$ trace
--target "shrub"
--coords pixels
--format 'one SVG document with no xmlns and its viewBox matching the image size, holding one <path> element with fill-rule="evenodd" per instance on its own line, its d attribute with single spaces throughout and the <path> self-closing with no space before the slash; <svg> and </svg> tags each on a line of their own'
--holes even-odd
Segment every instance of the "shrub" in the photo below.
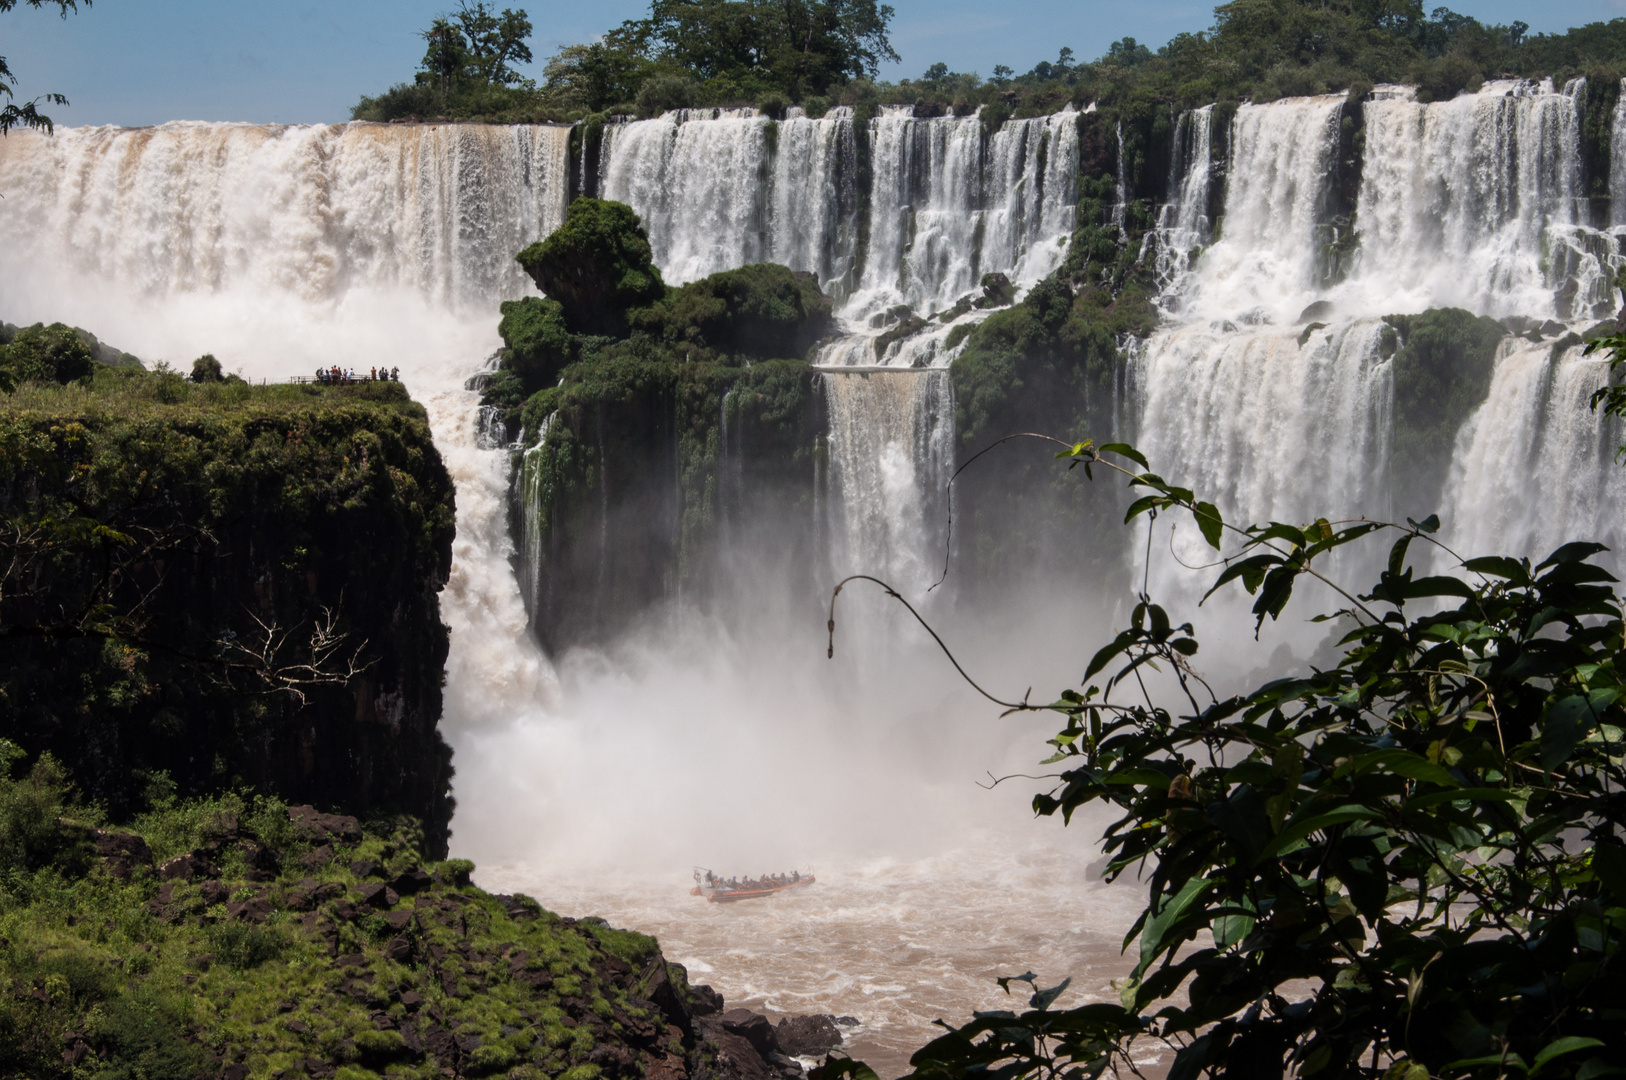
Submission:
<svg viewBox="0 0 1626 1080">
<path fill-rule="evenodd" d="M 210 928 L 210 939 L 214 954 L 219 961 L 236 970 L 245 971 L 280 957 L 290 947 L 291 942 L 287 935 L 277 928 L 232 921 L 227 921 Z"/>
<path fill-rule="evenodd" d="M 194 361 L 191 372 L 190 379 L 193 383 L 216 382 L 222 381 L 223 376 L 222 364 L 211 354 L 205 354 Z"/>
<path fill-rule="evenodd" d="M 66 383 L 89 377 L 95 368 L 92 349 L 73 328 L 61 323 L 55 323 L 48 326 L 38 324 L 18 331 L 7 345 L 0 349 L 0 368 L 8 371 L 17 382 L 32 381 Z"/>
<path fill-rule="evenodd" d="M 505 343 L 503 366 L 520 376 L 524 391 L 527 395 L 555 383 L 561 370 L 574 359 L 575 345 L 566 323 L 562 305 L 555 300 L 539 297 L 527 297 L 520 300 L 503 302 L 500 306 L 501 320 L 497 329 Z"/>
<path fill-rule="evenodd" d="M 672 291 L 651 307 L 628 313 L 631 326 L 669 342 L 703 344 L 719 350 L 765 358 L 799 358 L 833 327 L 832 302 L 822 294 L 813 275 L 774 264 L 756 264 L 716 274 Z"/>
</svg>

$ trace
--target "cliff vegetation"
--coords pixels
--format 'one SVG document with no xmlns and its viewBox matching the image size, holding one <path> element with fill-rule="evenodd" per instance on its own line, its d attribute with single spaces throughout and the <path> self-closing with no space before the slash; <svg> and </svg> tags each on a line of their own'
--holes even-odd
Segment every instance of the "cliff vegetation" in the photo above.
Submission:
<svg viewBox="0 0 1626 1080">
<path fill-rule="evenodd" d="M 200 359 L 190 378 L 161 364 L 155 371 L 93 363 L 83 339 L 65 327 L 20 330 L 4 348 L 4 370 L 22 377 L 0 403 L 0 732 L 33 756 L 48 751 L 78 778 L 85 795 L 118 821 L 137 810 L 149 778 L 164 773 L 184 797 L 220 792 L 245 784 L 268 794 L 370 814 L 411 813 L 424 818 L 428 850 L 444 852 L 450 813 L 450 753 L 437 731 L 447 633 L 439 619 L 437 594 L 449 570 L 453 517 L 452 484 L 430 439 L 426 416 L 399 383 L 258 387 L 225 376 L 212 356 Z"/>
<path fill-rule="evenodd" d="M 527 897 L 492 895 L 470 884 L 470 862 L 425 860 L 423 832 L 414 818 L 359 820 L 249 792 L 179 800 L 164 776 L 154 775 L 145 804 L 125 827 L 106 828 L 100 808 L 79 801 L 61 765 L 49 753 L 33 758 L 0 739 L 0 1077 L 37 1079 L 168 1080 L 179 1078 L 362 1080 L 456 1077 L 684 1080 L 692 1074 L 770 1080 L 784 1071 L 764 1057 L 780 1047 L 765 1019 L 744 1014 L 768 1032 L 762 1052 L 731 1030 L 719 997 L 707 987 L 689 987 L 682 966 L 665 962 L 654 939 L 591 919 L 560 918 Z"/>
</svg>

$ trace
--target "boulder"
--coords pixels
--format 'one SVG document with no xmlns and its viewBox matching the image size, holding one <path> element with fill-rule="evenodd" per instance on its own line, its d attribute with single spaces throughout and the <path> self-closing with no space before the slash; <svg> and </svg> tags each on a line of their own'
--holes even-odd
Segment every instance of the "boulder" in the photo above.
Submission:
<svg viewBox="0 0 1626 1080">
<path fill-rule="evenodd" d="M 1295 322 L 1300 325 L 1314 321 L 1324 321 L 1332 315 L 1335 306 L 1329 301 L 1323 299 L 1312 303 L 1303 310 Z"/>
<path fill-rule="evenodd" d="M 763 1056 L 780 1051 L 774 1028 L 766 1016 L 741 1008 L 737 1008 L 721 1013 L 715 1021 L 723 1030 L 746 1039 Z"/>
<path fill-rule="evenodd" d="M 97 829 L 92 832 L 93 843 L 108 872 L 120 880 L 129 881 L 138 867 L 151 867 L 153 860 L 151 851 L 144 839 L 137 835 Z"/>
<path fill-rule="evenodd" d="M 160 879 L 165 881 L 190 880 L 196 877 L 214 878 L 219 876 L 219 869 L 202 856 L 193 853 L 180 855 L 166 861 L 158 869 Z"/>
<path fill-rule="evenodd" d="M 289 807 L 288 813 L 291 821 L 310 838 L 320 841 L 336 840 L 345 843 L 360 842 L 362 832 L 359 821 L 352 816 L 323 813 L 308 805 Z"/>
<path fill-rule="evenodd" d="M 714 1048 L 714 1063 L 717 1080 L 778 1080 L 778 1070 L 771 1067 L 748 1039 L 723 1029 L 718 1025 L 707 1031 L 707 1038 Z"/>
<path fill-rule="evenodd" d="M 821 1055 L 842 1045 L 843 1039 L 833 1016 L 826 1014 L 792 1016 L 781 1020 L 774 1031 L 780 1052 L 793 1056 L 814 1056 Z"/>
</svg>

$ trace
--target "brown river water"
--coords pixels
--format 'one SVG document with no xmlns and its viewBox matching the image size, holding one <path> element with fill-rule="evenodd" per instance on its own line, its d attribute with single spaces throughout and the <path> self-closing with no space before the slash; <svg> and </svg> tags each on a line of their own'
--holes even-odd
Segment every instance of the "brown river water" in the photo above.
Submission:
<svg viewBox="0 0 1626 1080">
<path fill-rule="evenodd" d="M 1138 908 L 1142 892 L 1136 886 L 1087 880 L 1079 847 L 984 832 L 957 850 L 915 859 L 873 858 L 815 867 L 817 883 L 764 900 L 718 905 L 690 895 L 686 868 L 674 867 L 666 874 L 576 883 L 548 881 L 548 876 L 524 865 L 484 866 L 476 877 L 488 889 L 525 892 L 561 914 L 592 915 L 657 936 L 668 958 L 685 965 L 693 981 L 711 984 L 733 1005 L 773 1013 L 829 1013 L 857 1018 L 858 1026 L 845 1028 L 848 1054 L 869 1062 L 885 1078 L 907 1073 L 909 1056 L 938 1032 L 934 1019 L 966 1023 L 974 1010 L 1025 1007 L 1025 991 L 1006 996 L 994 979 L 1031 970 L 1045 987 L 1071 977 L 1062 1005 L 1117 999 L 1111 981 L 1125 976 L 1134 961 L 1120 952 L 1123 934 Z"/>
</svg>

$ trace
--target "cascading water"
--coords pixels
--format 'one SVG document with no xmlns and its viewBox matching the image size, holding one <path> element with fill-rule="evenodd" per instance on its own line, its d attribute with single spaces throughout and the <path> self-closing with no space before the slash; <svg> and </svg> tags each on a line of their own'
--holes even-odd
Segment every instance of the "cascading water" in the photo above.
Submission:
<svg viewBox="0 0 1626 1080">
<path fill-rule="evenodd" d="M 801 667 L 825 645 L 773 626 L 663 623 L 615 655 L 563 657 L 559 674 L 529 639 L 506 526 L 510 455 L 464 385 L 494 348 L 494 301 L 530 291 L 511 255 L 562 221 L 571 168 L 567 128 L 173 125 L 14 134 L 0 142 L 0 315 L 76 322 L 149 359 L 213 353 L 247 375 L 276 378 L 334 360 L 396 366 L 426 408 L 458 488 L 458 541 L 442 611 L 453 631 L 446 704 L 460 769 L 458 852 L 506 862 L 505 883 L 658 930 L 678 957 L 739 1001 L 864 1014 L 866 1038 L 900 1063 L 930 1017 L 998 1006 L 988 974 L 1011 956 L 1099 975 L 1085 991 L 1111 1000 L 1116 951 L 1084 933 L 1057 939 L 1082 881 L 1056 881 L 1054 849 L 1026 851 L 987 835 L 936 861 L 854 857 L 878 826 L 938 853 L 984 820 L 964 808 L 963 788 L 938 785 L 942 765 L 1021 769 L 1031 755 L 978 726 L 984 710 L 941 689 L 939 667 L 889 655 L 886 684 L 846 698 L 837 683 L 863 666 Z M 1609 312 L 1626 209 L 1626 109 L 1615 116 L 1614 228 L 1593 231 L 1581 209 L 1578 83 L 1495 83 L 1450 101 L 1422 104 L 1405 88 L 1381 88 L 1358 109 L 1366 132 L 1347 273 L 1330 275 L 1321 249 L 1344 198 L 1331 182 L 1352 108 L 1339 96 L 1239 106 L 1229 133 L 1223 237 L 1208 220 L 1213 110 L 1186 113 L 1153 248 L 1168 322 L 1148 341 L 1125 340 L 1118 418 L 1162 473 L 1220 501 L 1232 521 L 1388 512 L 1394 347 L 1381 316 L 1451 303 L 1522 322 L 1497 359 L 1486 398 L 1459 431 L 1441 505 L 1449 542 L 1465 552 L 1534 553 L 1579 536 L 1621 547 L 1626 474 L 1611 458 L 1624 433 L 1585 408 L 1607 372 L 1564 337 Z M 993 270 L 1027 286 L 1058 264 L 1073 225 L 1079 151 L 1076 113 L 1010 122 L 986 137 L 978 117 L 924 119 L 890 108 L 860 131 L 846 112 L 772 122 L 748 111 L 701 110 L 605 128 L 598 170 L 601 195 L 630 202 L 644 218 L 664 273 L 675 282 L 763 259 L 811 272 L 837 297 L 849 334 L 822 354 L 829 497 L 821 519 L 841 571 L 872 571 L 917 594 L 942 567 L 941 493 L 954 459 L 948 334 L 981 312 L 943 318 Z M 838 877 L 877 922 L 863 922 L 839 893 L 800 901 L 747 927 L 731 913 L 694 914 L 652 878 L 585 888 L 580 876 L 606 859 L 657 872 L 715 855 L 777 868 L 788 851 L 841 852 Z M 536 446 L 519 460 L 519 578 L 536 581 L 550 464 Z M 752 511 L 724 401 L 720 503 L 725 523 Z M 921 927 L 986 928 L 997 917 L 1040 942 L 976 949 Z M 886 977 L 827 980 L 811 959 L 840 954 L 846 966 L 884 965 Z M 896 307 L 936 319 L 876 350 Z M 987 872 L 1011 883 L 1018 904 L 979 908 Z M 868 232 L 860 229 L 859 149 L 872 163 Z M 1183 532 L 1176 552 L 1209 557 Z M 873 793 L 904 791 L 877 815 Z M 907 926 L 903 959 L 884 957 Z M 1171 571 L 1157 588 L 1190 586 Z"/>
<path fill-rule="evenodd" d="M 1505 341 L 1486 400 L 1460 431 L 1443 512 L 1448 543 L 1462 555 L 1507 552 L 1543 556 L 1569 540 L 1592 539 L 1618 551 L 1626 541 L 1626 523 L 1620 511 L 1626 504 L 1626 470 L 1615 459 L 1616 450 L 1626 442 L 1626 426 L 1613 419 L 1603 421 L 1588 407 L 1592 393 L 1608 381 L 1607 363 L 1601 356 L 1583 357 L 1583 347 L 1533 343 L 1516 338 Z"/>
<path fill-rule="evenodd" d="M 1580 110 L 1584 80 L 1574 80 L 1560 93 L 1549 83 L 1489 82 L 1482 91 L 1427 105 L 1416 102 L 1408 91 L 1393 89 L 1364 104 L 1366 155 L 1356 217 L 1360 240 L 1359 262 L 1349 286 L 1334 298 L 1336 305 L 1370 315 L 1454 305 L 1494 316 L 1586 318 L 1598 302 L 1608 303 L 1608 285 L 1591 281 L 1573 298 L 1557 300 L 1566 278 L 1586 271 L 1556 256 L 1556 249 L 1585 247 L 1587 230 L 1581 221 Z"/>
<path fill-rule="evenodd" d="M 799 115 L 778 123 L 748 111 L 714 119 L 715 110 L 681 110 L 650 120 L 608 125 L 604 130 L 600 153 L 601 197 L 626 203 L 638 212 L 649 232 L 656 262 L 669 282 L 682 283 L 750 263 L 774 261 L 817 275 L 824 289 L 840 295 L 853 262 L 856 237 L 856 151 L 850 110 L 838 109 L 816 121 Z"/>
<path fill-rule="evenodd" d="M 1184 291 L 1192 259 L 1197 250 L 1210 242 L 1209 206 L 1212 172 L 1212 131 L 1213 109 L 1211 105 L 1182 113 L 1177 121 L 1168 184 L 1169 200 L 1160 210 L 1156 228 L 1145 238 L 1154 255 L 1154 273 L 1162 296 L 1170 302 Z"/>
<path fill-rule="evenodd" d="M 836 565 L 852 572 L 875 573 L 914 596 L 922 595 L 941 572 L 942 496 L 954 466 L 952 389 L 946 370 L 883 371 L 825 376 L 824 385 L 830 422 L 829 455 L 832 480 L 843 494 Z"/>
<path fill-rule="evenodd" d="M 1239 108 L 1233 124 L 1223 235 L 1182 274 L 1173 272 L 1163 306 L 1174 322 L 1151 337 L 1137 362 L 1144 399 L 1139 440 L 1159 471 L 1214 498 L 1232 521 L 1301 520 L 1324 514 L 1387 515 L 1393 334 L 1385 334 L 1381 316 L 1453 305 L 1496 317 L 1521 317 L 1515 327 L 1546 325 L 1547 342 L 1503 349 L 1488 399 L 1459 437 L 1441 514 L 1463 550 L 1532 553 L 1558 536 L 1615 536 L 1615 472 L 1607 465 L 1613 430 L 1602 431 L 1583 400 L 1602 372 L 1566 346 L 1550 357 L 1560 320 L 1583 330 L 1614 309 L 1610 283 L 1622 262 L 1617 237 L 1588 227 L 1581 212 L 1580 106 L 1584 84 L 1577 79 L 1558 92 L 1550 83 L 1500 82 L 1440 103 L 1420 104 L 1409 87 L 1379 87 L 1363 105 L 1364 150 L 1353 224 L 1358 247 L 1344 280 L 1328 274 L 1318 246 L 1334 214 L 1332 181 L 1345 109 L 1339 97 L 1307 98 Z M 1159 220 L 1171 231 L 1198 201 L 1183 183 Z M 1165 586 L 1189 601 L 1205 575 L 1188 575 L 1165 561 Z M 1185 535 L 1175 545 L 1185 562 L 1206 561 L 1199 538 Z"/>
</svg>

